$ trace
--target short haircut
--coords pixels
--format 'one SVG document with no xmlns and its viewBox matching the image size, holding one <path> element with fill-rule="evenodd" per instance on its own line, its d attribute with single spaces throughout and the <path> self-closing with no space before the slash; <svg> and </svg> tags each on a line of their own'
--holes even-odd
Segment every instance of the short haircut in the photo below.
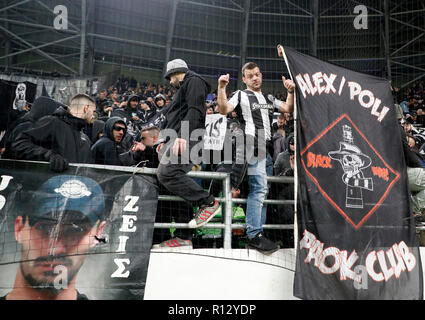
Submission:
<svg viewBox="0 0 425 320">
<path fill-rule="evenodd" d="M 89 104 L 95 106 L 96 104 L 95 100 L 88 95 L 86 94 L 77 94 L 71 99 L 71 103 L 69 107 L 71 109 L 76 109 Z"/>
<path fill-rule="evenodd" d="M 252 70 L 256 68 L 260 68 L 259 67 L 256 63 L 252 62 L 249 62 L 245 64 L 242 69 L 242 74 L 244 77 L 245 70 Z"/>
<path fill-rule="evenodd" d="M 160 129 L 156 126 L 152 126 L 142 129 L 141 133 L 143 134 L 143 132 L 148 132 L 151 136 L 155 134 L 159 134 L 160 133 Z"/>
</svg>

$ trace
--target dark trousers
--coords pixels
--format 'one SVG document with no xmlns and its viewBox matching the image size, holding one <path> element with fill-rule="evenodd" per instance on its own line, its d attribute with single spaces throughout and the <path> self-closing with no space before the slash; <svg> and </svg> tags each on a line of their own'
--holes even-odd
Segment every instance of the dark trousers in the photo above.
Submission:
<svg viewBox="0 0 425 320">
<path fill-rule="evenodd" d="M 188 202 L 193 206 L 200 206 L 204 204 L 209 204 L 214 201 L 214 197 L 207 192 L 197 183 L 190 177 L 186 174 L 192 170 L 193 164 L 160 164 L 158 168 L 157 176 L 160 183 L 169 191 L 173 194 L 179 196 Z"/>
</svg>

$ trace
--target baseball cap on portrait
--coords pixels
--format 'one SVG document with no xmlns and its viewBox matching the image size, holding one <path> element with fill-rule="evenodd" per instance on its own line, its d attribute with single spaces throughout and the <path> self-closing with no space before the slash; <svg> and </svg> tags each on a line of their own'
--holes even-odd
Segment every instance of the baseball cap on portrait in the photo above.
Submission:
<svg viewBox="0 0 425 320">
<path fill-rule="evenodd" d="M 55 176 L 47 180 L 33 195 L 31 201 L 31 205 L 33 209 L 28 210 L 27 215 L 33 218 L 40 218 L 58 220 L 65 212 L 80 212 L 88 219 L 91 225 L 94 225 L 97 221 L 103 217 L 105 208 L 105 201 L 102 189 L 97 182 L 90 178 L 81 176 L 62 175 L 60 176 Z"/>
</svg>

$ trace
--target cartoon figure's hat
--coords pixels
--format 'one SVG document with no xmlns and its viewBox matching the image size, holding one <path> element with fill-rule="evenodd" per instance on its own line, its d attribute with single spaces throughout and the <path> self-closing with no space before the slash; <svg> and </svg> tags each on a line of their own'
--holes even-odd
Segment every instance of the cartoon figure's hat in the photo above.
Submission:
<svg viewBox="0 0 425 320">
<path fill-rule="evenodd" d="M 359 157 L 360 157 L 363 162 L 362 168 L 370 167 L 371 161 L 370 157 L 362 153 L 360 149 L 356 146 L 345 142 L 340 142 L 340 150 L 336 151 L 332 151 L 328 153 L 331 158 L 338 161 L 342 162 L 343 157 L 346 155 L 355 155 Z"/>
</svg>

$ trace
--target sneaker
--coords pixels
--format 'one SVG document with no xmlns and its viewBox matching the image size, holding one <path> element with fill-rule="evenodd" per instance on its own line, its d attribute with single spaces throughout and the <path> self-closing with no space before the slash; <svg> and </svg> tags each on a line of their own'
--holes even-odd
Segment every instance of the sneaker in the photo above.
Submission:
<svg viewBox="0 0 425 320">
<path fill-rule="evenodd" d="M 205 225 L 206 224 L 215 216 L 220 213 L 221 213 L 221 207 L 217 201 L 215 199 L 214 204 L 210 205 L 202 205 L 194 217 L 189 223 L 189 228 L 198 228 Z"/>
<path fill-rule="evenodd" d="M 280 247 L 273 242 L 265 237 L 262 232 L 260 232 L 252 239 L 248 239 L 248 243 L 247 243 L 246 247 L 249 248 L 255 249 L 264 254 L 270 254 L 278 250 L 279 248 Z"/>
<path fill-rule="evenodd" d="M 175 237 L 158 244 L 154 245 L 153 244 L 152 249 L 172 248 L 176 248 L 193 249 L 193 245 L 191 240 L 184 240 L 177 237 Z"/>
</svg>

